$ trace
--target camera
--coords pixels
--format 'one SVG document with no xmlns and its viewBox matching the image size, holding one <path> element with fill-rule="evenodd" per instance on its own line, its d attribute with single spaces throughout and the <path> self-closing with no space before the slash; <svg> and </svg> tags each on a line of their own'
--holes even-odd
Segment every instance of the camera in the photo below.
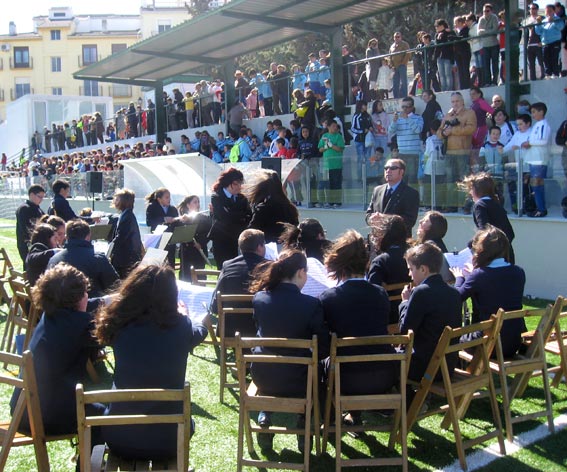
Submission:
<svg viewBox="0 0 567 472">
<path fill-rule="evenodd" d="M 458 118 L 454 118 L 451 120 L 445 121 L 444 129 L 445 128 L 450 127 L 454 127 L 460 125 L 460 120 L 459 122 Z"/>
</svg>

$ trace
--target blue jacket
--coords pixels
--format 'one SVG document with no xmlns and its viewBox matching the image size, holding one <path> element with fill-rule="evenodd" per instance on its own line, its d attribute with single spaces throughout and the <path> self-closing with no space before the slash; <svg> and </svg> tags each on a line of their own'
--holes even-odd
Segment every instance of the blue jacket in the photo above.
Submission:
<svg viewBox="0 0 567 472">
<path fill-rule="evenodd" d="M 535 32 L 540 35 L 541 41 L 544 46 L 561 40 L 561 32 L 564 26 L 564 21 L 555 15 L 552 22 L 544 22 L 540 24 L 535 24 Z"/>
</svg>

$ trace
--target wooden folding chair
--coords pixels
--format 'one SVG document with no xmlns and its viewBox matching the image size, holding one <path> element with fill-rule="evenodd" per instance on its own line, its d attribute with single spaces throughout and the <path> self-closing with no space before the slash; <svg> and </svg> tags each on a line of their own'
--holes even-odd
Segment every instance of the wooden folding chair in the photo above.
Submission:
<svg viewBox="0 0 567 472">
<path fill-rule="evenodd" d="M 395 302 L 399 302 L 402 300 L 401 293 L 405 286 L 412 283 L 410 282 L 400 282 L 402 283 L 387 284 L 383 282 L 382 286 L 388 294 L 388 298 L 390 303 Z M 399 334 L 399 323 L 392 323 L 388 325 L 388 334 Z"/>
<path fill-rule="evenodd" d="M 80 462 L 81 472 L 115 471 L 119 470 L 140 471 L 170 471 L 187 472 L 189 461 L 189 446 L 191 431 L 191 400 L 189 383 L 186 382 L 183 389 L 144 389 L 104 390 L 85 392 L 82 384 L 78 384 L 76 388 L 78 429 L 79 439 Z M 96 446 L 93 450 L 91 446 L 92 427 L 127 425 L 138 424 L 177 424 L 177 452 L 176 457 L 169 460 L 161 460 L 137 461 L 124 459 L 116 456 L 104 445 Z M 166 414 L 146 414 L 86 416 L 85 405 L 95 403 L 134 402 L 147 402 L 183 402 L 183 409 L 182 413 Z"/>
<path fill-rule="evenodd" d="M 8 373 L 0 373 L 0 383 L 22 389 L 20 393 L 13 412 L 11 421 L 0 423 L 0 440 L 2 444 L 0 454 L 0 470 L 4 470 L 11 448 L 19 446 L 34 445 L 37 469 L 40 472 L 49 472 L 50 468 L 48 455 L 45 442 L 75 438 L 76 434 L 52 436 L 45 436 L 41 413 L 32 353 L 28 350 L 21 356 L 5 352 L 0 352 L 0 362 L 24 373 L 21 377 L 16 377 Z M 27 412 L 30 429 L 30 434 L 19 433 L 17 430 L 25 410 Z"/>
<path fill-rule="evenodd" d="M 327 386 L 322 449 L 325 453 L 329 433 L 333 428 L 335 432 L 336 471 L 340 472 L 343 467 L 365 466 L 401 465 L 404 471 L 408 471 L 407 434 L 406 403 L 406 382 L 413 345 L 413 333 L 411 330 L 407 335 L 362 337 L 356 338 L 337 338 L 336 333 L 332 335 L 330 355 L 330 371 Z M 391 392 L 379 394 L 347 395 L 341 391 L 341 368 L 349 369 L 349 364 L 371 363 L 397 362 L 398 366 L 399 381 L 396 392 Z M 389 448 L 394 448 L 398 431 L 400 431 L 402 454 L 400 458 L 382 458 L 342 459 L 341 454 L 341 437 L 343 432 L 365 432 L 367 431 L 390 431 Z M 347 411 L 360 411 L 362 410 L 394 410 L 393 422 L 389 425 L 356 425 L 350 426 L 342 425 L 342 412 Z M 370 347 L 387 346 L 398 345 L 404 349 L 402 353 L 356 355 L 346 356 L 336 355 L 339 349 L 347 347 Z M 335 407 L 335 428 L 330 427 L 331 407 L 332 402 Z"/>
<path fill-rule="evenodd" d="M 219 270 L 207 269 L 196 269 L 191 265 L 191 283 L 194 285 L 213 287 L 216 287 L 220 272 Z M 206 277 L 203 279 L 199 279 L 199 276 Z"/>
<path fill-rule="evenodd" d="M 249 294 L 245 295 L 225 295 L 218 292 L 217 295 L 218 321 L 218 335 L 220 338 L 219 360 L 220 364 L 220 402 L 224 404 L 224 390 L 228 388 L 238 388 L 239 385 L 237 381 L 230 381 L 228 378 L 231 369 L 236 369 L 236 362 L 228 360 L 228 350 L 236 347 L 236 341 L 235 332 L 231 333 L 226 333 L 227 317 L 232 317 L 233 321 L 237 317 L 243 319 L 247 324 L 251 324 L 253 312 L 252 303 L 253 295 Z"/>
<path fill-rule="evenodd" d="M 237 460 L 237 472 L 241 471 L 243 466 L 251 466 L 259 468 L 292 469 L 308 472 L 311 447 L 310 443 L 312 431 L 312 413 L 313 415 L 313 432 L 315 436 L 316 454 L 320 453 L 319 429 L 318 378 L 317 370 L 318 358 L 317 337 L 313 336 L 311 340 L 280 338 L 242 338 L 237 334 L 235 347 L 240 388 L 240 403 Z M 247 382 L 246 372 L 251 363 L 283 364 L 307 367 L 305 395 L 300 398 L 281 397 L 262 395 L 253 381 Z M 258 433 L 300 435 L 304 435 L 304 459 L 302 464 L 289 462 L 277 462 L 248 458 L 244 458 L 244 435 L 246 435 L 248 451 L 250 455 L 255 454 L 252 433 Z M 250 420 L 251 412 L 264 411 L 305 415 L 304 428 L 275 427 L 263 428 L 257 426 L 253 426 Z M 250 351 L 256 347 L 263 347 L 269 349 L 279 349 L 309 351 L 309 356 L 266 354 L 256 355 Z"/>
<path fill-rule="evenodd" d="M 555 317 L 555 321 L 553 329 L 549 336 L 545 341 L 545 351 L 558 356 L 560 360 L 559 365 L 549 368 L 548 373 L 553 374 L 553 379 L 551 383 L 552 387 L 557 388 L 564 377 L 567 385 L 567 331 L 562 329 L 561 322 L 567 319 L 567 299 L 561 296 L 556 299 L 553 309 L 557 311 Z"/>
<path fill-rule="evenodd" d="M 438 342 L 436 349 L 420 382 L 407 414 L 408 432 L 416 422 L 428 416 L 439 413 L 448 414 L 453 428 L 453 432 L 460 464 L 463 470 L 468 470 L 464 451 L 471 447 L 496 437 L 498 440 L 501 454 L 505 455 L 505 447 L 501 421 L 499 414 L 492 374 L 489 367 L 489 359 L 487 351 L 488 336 L 484 336 L 475 340 L 459 343 L 460 338 L 464 335 L 478 331 L 487 332 L 492 329 L 493 320 L 489 320 L 461 328 L 453 329 L 447 326 L 444 330 Z M 464 395 L 470 395 L 471 399 L 477 398 L 477 393 L 482 389 L 487 389 L 491 407 L 493 422 L 495 429 L 474 438 L 464 441 L 461 434 L 459 421 L 467 411 L 458 411 L 459 399 Z M 448 357 L 462 350 L 474 350 L 473 363 L 478 367 L 470 372 L 456 368 L 452 376 L 449 371 Z M 430 393 L 446 399 L 447 403 L 439 408 L 421 412 L 423 404 Z M 440 372 L 442 381 L 435 381 Z"/>
<path fill-rule="evenodd" d="M 0 305 L 5 303 L 9 306 L 10 305 L 11 297 L 8 290 L 9 285 L 10 271 L 14 269 L 7 252 L 4 248 L 0 248 Z"/>
<path fill-rule="evenodd" d="M 553 414 L 546 360 L 545 355 L 545 344 L 544 339 L 549 336 L 554 325 L 558 311 L 548 307 L 547 309 L 531 310 L 521 310 L 498 313 L 503 323 L 509 320 L 537 316 L 541 318 L 525 354 L 519 354 L 511 358 L 505 358 L 503 353 L 501 340 L 499 336 L 495 344 L 496 360 L 490 361 L 490 370 L 499 376 L 500 382 L 500 391 L 502 398 L 502 407 L 504 414 L 507 439 L 513 442 L 513 424 L 541 417 L 547 417 L 549 431 L 554 432 Z M 532 375 L 541 373 L 543 377 L 543 394 L 546 408 L 542 411 L 512 416 L 512 401 L 522 396 Z M 508 380 L 509 376 L 513 376 L 512 381 Z"/>
<path fill-rule="evenodd" d="M 41 314 L 39 310 L 33 305 L 29 284 L 24 273 L 12 269 L 9 281 L 12 292 L 12 297 L 9 311 L 4 330 L 4 334 L 0 346 L 1 351 L 16 352 L 16 336 L 20 335 L 25 332 L 22 351 L 26 349 L 31 339 L 32 334 Z"/>
</svg>

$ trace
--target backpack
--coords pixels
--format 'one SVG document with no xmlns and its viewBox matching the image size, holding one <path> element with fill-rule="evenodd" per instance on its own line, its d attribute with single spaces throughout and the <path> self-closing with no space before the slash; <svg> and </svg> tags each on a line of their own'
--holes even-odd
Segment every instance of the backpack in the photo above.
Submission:
<svg viewBox="0 0 567 472">
<path fill-rule="evenodd" d="M 241 141 L 236 143 L 235 143 L 231 149 L 229 156 L 229 161 L 233 163 L 241 161 L 240 160 L 240 142 L 243 142 Z"/>
<path fill-rule="evenodd" d="M 567 120 L 566 120 L 561 123 L 561 124 L 558 130 L 557 131 L 555 139 L 556 144 L 560 146 L 564 146 L 567 142 Z"/>
</svg>

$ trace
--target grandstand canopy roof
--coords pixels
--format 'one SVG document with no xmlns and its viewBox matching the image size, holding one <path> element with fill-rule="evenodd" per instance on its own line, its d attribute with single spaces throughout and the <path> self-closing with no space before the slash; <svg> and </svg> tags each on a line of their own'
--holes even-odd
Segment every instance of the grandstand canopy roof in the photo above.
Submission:
<svg viewBox="0 0 567 472">
<path fill-rule="evenodd" d="M 151 87 L 159 83 L 182 82 L 192 81 L 198 68 L 205 64 L 223 64 L 240 55 L 257 51 L 315 32 L 329 34 L 342 25 L 362 18 L 409 6 L 419 0 L 293 0 L 281 1 L 253 0 L 233 0 L 225 6 L 187 21 L 167 31 L 140 42 L 127 49 L 74 73 L 76 79 L 132 84 Z"/>
</svg>

